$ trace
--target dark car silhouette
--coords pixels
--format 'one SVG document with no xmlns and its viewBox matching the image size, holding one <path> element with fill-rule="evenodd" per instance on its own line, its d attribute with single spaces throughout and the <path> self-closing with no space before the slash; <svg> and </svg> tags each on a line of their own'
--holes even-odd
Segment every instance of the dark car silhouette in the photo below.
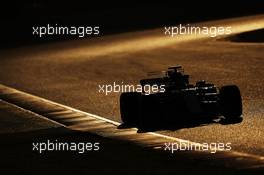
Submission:
<svg viewBox="0 0 264 175">
<path fill-rule="evenodd" d="M 120 111 L 123 124 L 130 126 L 136 126 L 140 128 L 144 128 L 153 125 L 172 124 L 173 122 L 186 121 L 190 119 L 197 119 L 202 117 L 207 118 L 214 118 L 223 116 L 225 120 L 234 121 L 242 119 L 242 101 L 239 88 L 235 85 L 229 85 L 219 88 L 214 85 L 203 80 L 201 81 L 197 81 L 195 85 L 189 83 L 189 75 L 185 74 L 181 66 L 175 66 L 173 67 L 169 67 L 167 71 L 165 71 L 163 76 L 156 78 L 144 79 L 140 81 L 141 86 L 149 85 L 151 86 L 155 85 L 164 87 L 165 91 L 156 93 L 146 94 L 144 91 L 140 93 L 138 92 L 126 92 L 121 94 L 120 99 Z"/>
</svg>

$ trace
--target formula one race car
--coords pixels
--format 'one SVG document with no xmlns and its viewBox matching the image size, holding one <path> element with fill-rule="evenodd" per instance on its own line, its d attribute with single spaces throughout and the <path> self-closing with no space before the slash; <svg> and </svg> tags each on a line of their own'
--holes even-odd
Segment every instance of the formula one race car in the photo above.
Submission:
<svg viewBox="0 0 264 175">
<path fill-rule="evenodd" d="M 154 123 L 154 124 L 158 125 L 165 122 L 169 123 L 188 118 L 196 119 L 202 117 L 213 118 L 223 116 L 225 120 L 237 120 L 242 118 L 242 102 L 239 88 L 235 85 L 230 85 L 219 88 L 214 85 L 203 80 L 201 81 L 197 81 L 195 85 L 189 83 L 189 75 L 184 74 L 183 68 L 180 66 L 175 66 L 173 67 L 169 67 L 167 71 L 164 72 L 163 76 L 156 78 L 144 79 L 140 81 L 141 86 L 146 86 L 146 85 L 159 87 L 164 90 L 154 93 L 146 94 L 144 91 L 140 92 L 126 92 L 121 94 L 120 99 L 120 108 L 121 118 L 124 124 L 129 126 L 146 127 Z"/>
</svg>

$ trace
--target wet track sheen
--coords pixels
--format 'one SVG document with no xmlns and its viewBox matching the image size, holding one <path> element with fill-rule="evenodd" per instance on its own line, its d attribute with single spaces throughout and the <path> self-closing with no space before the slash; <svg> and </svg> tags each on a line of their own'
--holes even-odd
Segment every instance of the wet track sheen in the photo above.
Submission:
<svg viewBox="0 0 264 175">
<path fill-rule="evenodd" d="M 71 41 L 5 50 L 1 50 L 0 55 L 0 83 L 60 103 L 85 111 L 99 115 L 120 122 L 119 105 L 119 93 L 113 93 L 106 95 L 98 92 L 98 85 L 110 84 L 114 82 L 135 84 L 141 79 L 146 77 L 146 72 L 166 69 L 170 65 L 180 64 L 185 68 L 185 72 L 191 75 L 191 82 L 202 79 L 207 80 L 219 86 L 230 84 L 235 84 L 239 86 L 242 94 L 244 111 L 244 119 L 242 123 L 223 125 L 219 123 L 205 124 L 201 126 L 185 127 L 170 130 L 158 131 L 164 134 L 201 143 L 223 142 L 232 144 L 232 150 L 257 155 L 264 156 L 264 108 L 264 93 L 263 84 L 264 66 L 263 55 L 264 43 L 236 43 L 220 38 L 208 38 L 200 36 L 183 36 L 171 38 L 165 37 L 161 28 L 147 31 L 108 36 L 78 41 Z M 264 26 L 264 15 L 261 16 L 218 21 L 204 23 L 212 25 L 221 24 L 234 26 L 234 33 L 257 29 Z"/>
</svg>

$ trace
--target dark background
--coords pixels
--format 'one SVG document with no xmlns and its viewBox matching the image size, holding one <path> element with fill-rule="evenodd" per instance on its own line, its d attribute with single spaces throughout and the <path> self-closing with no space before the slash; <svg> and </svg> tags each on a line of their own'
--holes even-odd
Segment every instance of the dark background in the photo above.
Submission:
<svg viewBox="0 0 264 175">
<path fill-rule="evenodd" d="M 178 1 L 143 1 L 139 2 L 130 0 L 120 2 L 114 1 L 109 2 L 99 1 L 83 1 L 79 0 L 69 1 L 60 1 L 29 0 L 20 2 L 10 1 L 7 3 L 1 3 L 0 15 L 1 21 L 1 41 L 0 48 L 21 46 L 27 44 L 32 44 L 56 40 L 73 39 L 68 36 L 56 36 L 40 38 L 32 35 L 32 26 L 52 24 L 56 24 L 64 26 L 78 26 L 82 25 L 87 26 L 99 25 L 101 29 L 100 31 L 103 35 L 150 28 L 172 24 L 193 22 L 198 21 L 218 19 L 230 17 L 251 15 L 263 13 L 264 3 L 259 0 L 243 1 L 228 1 L 224 0 L 220 1 Z"/>
</svg>

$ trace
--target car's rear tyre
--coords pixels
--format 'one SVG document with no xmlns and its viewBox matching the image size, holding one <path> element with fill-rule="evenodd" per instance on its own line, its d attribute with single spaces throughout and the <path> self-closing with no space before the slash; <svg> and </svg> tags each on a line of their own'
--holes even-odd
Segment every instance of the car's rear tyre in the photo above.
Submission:
<svg viewBox="0 0 264 175">
<path fill-rule="evenodd" d="M 138 123 L 140 113 L 139 109 L 141 98 L 141 93 L 133 92 L 125 92 L 127 93 L 122 93 L 120 97 L 120 107 L 121 119 L 123 123 L 123 124 L 131 126 L 136 126 Z"/>
<path fill-rule="evenodd" d="M 223 86 L 220 90 L 220 103 L 222 111 L 223 116 L 228 120 L 238 120 L 240 117 L 241 119 L 242 111 L 242 101 L 240 92 L 239 88 L 235 85 L 230 85 L 228 86 Z"/>
<path fill-rule="evenodd" d="M 140 111 L 139 126 L 138 126 L 140 130 L 146 131 L 150 130 L 157 125 L 158 125 L 158 121 L 157 118 L 159 114 L 159 107 L 157 102 L 156 95 L 150 94 L 152 95 L 143 95 L 141 101 Z"/>
</svg>

